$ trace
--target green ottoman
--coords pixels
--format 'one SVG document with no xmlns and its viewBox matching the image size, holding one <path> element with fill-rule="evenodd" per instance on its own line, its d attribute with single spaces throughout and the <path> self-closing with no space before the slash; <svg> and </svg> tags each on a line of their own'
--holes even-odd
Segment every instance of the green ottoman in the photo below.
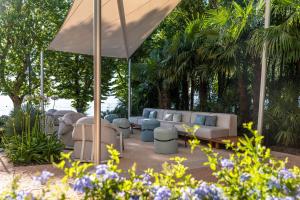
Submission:
<svg viewBox="0 0 300 200">
<path fill-rule="evenodd" d="M 156 153 L 161 154 L 174 154 L 178 152 L 178 142 L 177 144 L 178 135 L 177 130 L 174 128 L 166 128 L 160 127 L 155 129 L 154 130 L 154 148 Z"/>
<path fill-rule="evenodd" d="M 153 134 L 154 129 L 160 126 L 160 122 L 154 119 L 144 119 L 142 123 L 141 130 L 142 128 L 141 135 L 141 140 L 145 142 L 153 142 L 154 140 L 154 132 Z"/>
<path fill-rule="evenodd" d="M 119 128 L 120 128 L 123 136 L 123 138 L 129 138 L 130 132 L 131 132 L 130 125 L 130 121 L 129 123 L 128 119 L 124 118 L 116 118 L 118 119 L 114 119 L 112 123 Z"/>
</svg>

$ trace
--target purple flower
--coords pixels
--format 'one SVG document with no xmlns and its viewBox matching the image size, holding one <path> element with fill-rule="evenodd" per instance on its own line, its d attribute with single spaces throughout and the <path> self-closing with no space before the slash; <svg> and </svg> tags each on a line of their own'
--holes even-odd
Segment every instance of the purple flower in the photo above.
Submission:
<svg viewBox="0 0 300 200">
<path fill-rule="evenodd" d="M 286 179 L 290 179 L 295 178 L 295 175 L 287 169 L 283 169 L 279 171 L 278 176 L 281 178 Z"/>
<path fill-rule="evenodd" d="M 299 199 L 300 199 L 300 186 L 298 186 L 296 190 L 296 198 Z"/>
<path fill-rule="evenodd" d="M 293 197 L 288 197 L 290 196 L 284 197 L 277 197 L 273 196 L 269 196 L 265 199 L 268 200 L 297 200 Z"/>
<path fill-rule="evenodd" d="M 40 176 L 34 177 L 33 179 L 39 182 L 41 183 L 39 184 L 45 185 L 48 181 L 50 177 L 54 176 L 54 174 L 47 171 L 43 171 Z"/>
<path fill-rule="evenodd" d="M 171 192 L 167 187 L 163 186 L 164 187 L 159 187 L 156 191 L 155 195 L 154 200 L 166 200 L 170 199 L 171 195 Z"/>
<path fill-rule="evenodd" d="M 142 175 L 142 181 L 144 185 L 148 185 L 148 186 L 152 184 L 151 180 L 151 176 L 149 174 L 145 173 L 143 174 Z"/>
<path fill-rule="evenodd" d="M 204 182 L 199 186 L 199 187 L 195 189 L 194 193 L 195 194 L 193 195 L 199 199 L 211 199 L 216 200 L 227 199 L 224 196 L 222 189 L 218 187 L 213 184 L 210 185 Z"/>
<path fill-rule="evenodd" d="M 251 177 L 251 175 L 247 173 L 243 173 L 240 177 L 240 181 L 243 182 L 244 182 L 250 179 Z"/>
<path fill-rule="evenodd" d="M 181 191 L 181 195 L 180 200 L 191 200 L 192 199 L 192 195 L 193 191 L 192 189 L 188 187 L 189 188 L 183 189 Z"/>
<path fill-rule="evenodd" d="M 4 198 L 4 200 L 13 200 L 13 199 L 10 195 L 6 195 Z"/>
<path fill-rule="evenodd" d="M 99 175 L 103 175 L 107 173 L 108 170 L 109 172 L 108 167 L 107 165 L 98 165 L 96 168 L 96 174 Z"/>
<path fill-rule="evenodd" d="M 109 171 L 105 174 L 104 173 L 103 179 L 105 180 L 109 180 L 107 179 L 114 180 L 112 179 L 116 180 L 119 179 L 119 175 L 115 172 Z"/>
<path fill-rule="evenodd" d="M 277 188 L 275 189 L 280 189 L 281 187 L 280 181 L 274 177 L 270 177 L 272 178 L 268 181 L 268 188 L 270 189 Z"/>
<path fill-rule="evenodd" d="M 222 168 L 232 169 L 234 166 L 234 164 L 231 160 L 227 159 L 223 159 L 222 158 L 221 163 Z"/>
<path fill-rule="evenodd" d="M 140 196 L 136 195 L 132 195 L 134 196 L 130 196 L 129 200 L 139 200 L 140 198 Z"/>
<path fill-rule="evenodd" d="M 118 192 L 117 194 L 117 198 L 118 197 L 122 199 L 125 199 L 125 192 L 121 191 L 123 192 Z"/>
<path fill-rule="evenodd" d="M 31 200 L 35 199 L 31 196 L 33 195 L 28 192 L 26 192 L 22 190 L 21 191 L 17 192 L 15 200 L 26 200 L 24 199 L 29 200 L 30 199 Z"/>
<path fill-rule="evenodd" d="M 74 190 L 80 193 L 84 193 L 85 191 L 89 189 L 93 189 L 94 187 L 92 181 L 89 176 L 84 176 L 84 177 L 76 179 L 73 187 Z"/>
</svg>

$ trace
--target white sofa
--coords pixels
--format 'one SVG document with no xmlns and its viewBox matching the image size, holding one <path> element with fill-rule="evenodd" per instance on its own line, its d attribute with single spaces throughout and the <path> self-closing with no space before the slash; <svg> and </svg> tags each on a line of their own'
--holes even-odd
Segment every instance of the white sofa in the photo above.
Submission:
<svg viewBox="0 0 300 200">
<path fill-rule="evenodd" d="M 156 120 L 160 121 L 161 127 L 171 128 L 174 127 L 180 132 L 186 132 L 182 126 L 184 124 L 185 124 L 190 126 L 194 124 L 196 116 L 198 115 L 213 116 L 217 116 L 217 121 L 216 126 L 200 126 L 196 133 L 196 137 L 207 139 L 211 139 L 220 137 L 233 136 L 237 136 L 237 116 L 233 114 L 218 113 L 196 112 L 187 111 L 171 110 L 159 109 L 145 108 L 143 112 L 144 113 L 147 111 L 157 111 Z M 163 120 L 166 114 L 173 114 L 175 113 L 182 113 L 182 118 L 180 122 L 168 121 Z M 130 117 L 129 120 L 133 124 L 141 126 L 142 123 L 145 118 L 141 116 L 136 117 Z"/>
</svg>

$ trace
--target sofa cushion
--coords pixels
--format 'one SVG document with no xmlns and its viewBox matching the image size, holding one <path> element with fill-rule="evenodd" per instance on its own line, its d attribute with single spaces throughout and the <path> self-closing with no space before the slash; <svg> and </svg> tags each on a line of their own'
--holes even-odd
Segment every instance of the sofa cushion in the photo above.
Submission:
<svg viewBox="0 0 300 200">
<path fill-rule="evenodd" d="M 229 129 L 222 128 L 218 127 L 214 127 L 208 126 L 210 127 L 205 126 L 201 126 L 196 132 L 196 136 L 200 138 L 211 139 L 220 137 L 224 137 L 229 136 Z"/>
<path fill-rule="evenodd" d="M 173 114 L 166 113 L 164 116 L 163 120 L 166 121 L 172 121 L 173 119 Z"/>
<path fill-rule="evenodd" d="M 138 124 L 138 120 L 144 118 L 140 116 L 135 116 L 137 117 L 129 117 L 129 122 L 134 124 Z"/>
<path fill-rule="evenodd" d="M 194 122 L 193 123 L 198 125 L 202 125 L 200 126 L 205 125 L 206 117 L 207 116 L 201 115 L 197 115 Z"/>
<path fill-rule="evenodd" d="M 186 129 L 184 128 L 184 124 L 180 123 L 176 124 L 174 126 L 175 129 L 176 127 L 177 131 L 182 132 L 186 132 Z M 189 124 L 185 124 L 185 125 L 190 126 Z"/>
<path fill-rule="evenodd" d="M 181 122 L 182 120 L 182 114 L 180 113 L 174 113 L 173 116 L 173 122 Z"/>
<path fill-rule="evenodd" d="M 152 119 L 156 119 L 157 117 L 157 111 L 151 111 L 149 115 L 149 118 Z"/>
<path fill-rule="evenodd" d="M 190 123 L 191 117 L 192 112 L 188 111 L 172 110 L 164 110 L 164 117 L 166 113 L 167 114 L 177 114 L 177 113 L 182 115 L 181 120 L 182 123 Z"/>
<path fill-rule="evenodd" d="M 167 128 L 172 128 L 176 125 L 178 125 L 183 124 L 179 122 L 167 121 L 160 121 L 160 127 Z"/>
<path fill-rule="evenodd" d="M 205 116 L 205 126 L 212 126 L 216 127 L 217 123 L 217 116 Z"/>
<path fill-rule="evenodd" d="M 143 112 L 142 117 L 145 118 L 149 118 L 150 112 L 150 110 L 148 110 L 144 109 Z"/>
</svg>

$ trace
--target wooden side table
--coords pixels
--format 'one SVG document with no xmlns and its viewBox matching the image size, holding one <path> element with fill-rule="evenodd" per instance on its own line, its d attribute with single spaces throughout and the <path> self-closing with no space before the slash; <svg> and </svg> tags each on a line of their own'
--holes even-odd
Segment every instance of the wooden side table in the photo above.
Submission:
<svg viewBox="0 0 300 200">
<path fill-rule="evenodd" d="M 233 142 L 235 146 L 239 140 L 239 137 L 237 136 L 226 136 L 228 137 L 223 137 L 211 139 L 211 141 L 214 145 L 215 143 L 215 148 L 219 149 L 221 144 L 225 145 L 226 143 L 223 141 L 227 140 L 227 141 L 229 140 L 232 144 Z"/>
</svg>

